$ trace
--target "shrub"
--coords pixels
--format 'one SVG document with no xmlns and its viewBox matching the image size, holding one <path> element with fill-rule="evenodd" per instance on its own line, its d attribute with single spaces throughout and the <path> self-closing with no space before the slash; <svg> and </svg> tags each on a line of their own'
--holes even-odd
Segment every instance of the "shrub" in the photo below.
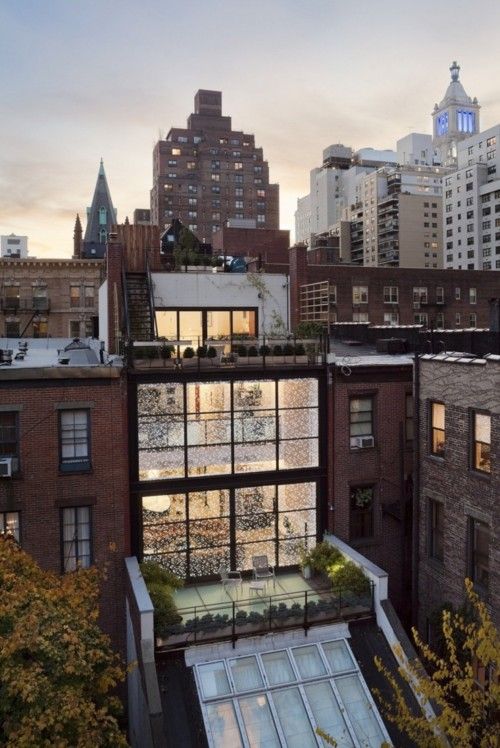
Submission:
<svg viewBox="0 0 500 748">
<path fill-rule="evenodd" d="M 256 611 L 251 611 L 248 615 L 248 623 L 253 624 L 259 624 L 264 622 L 264 616 L 260 613 Z"/>
<path fill-rule="evenodd" d="M 281 346 L 282 345 L 275 345 L 273 348 L 273 355 L 275 356 L 279 356 L 283 354 L 283 350 Z"/>
<path fill-rule="evenodd" d="M 196 355 L 200 358 L 205 358 L 207 355 L 207 347 L 203 345 L 204 346 L 200 346 L 197 348 Z"/>
<path fill-rule="evenodd" d="M 299 616 L 303 614 L 303 609 L 300 603 L 293 603 L 290 608 L 290 613 L 295 616 Z"/>
<path fill-rule="evenodd" d="M 147 587 L 149 582 L 159 582 L 166 585 L 172 589 L 179 589 L 183 587 L 184 581 L 180 578 L 164 567 L 157 563 L 152 561 L 145 561 L 140 564 L 140 569 Z"/>
<path fill-rule="evenodd" d="M 306 352 L 305 349 L 304 345 L 301 343 L 295 345 L 295 354 L 300 356 L 305 355 Z"/>
<path fill-rule="evenodd" d="M 172 355 L 174 352 L 174 347 L 170 345 L 163 345 L 160 349 L 160 355 L 163 360 L 165 360 L 170 359 Z"/>
<path fill-rule="evenodd" d="M 207 350 L 207 358 L 212 359 L 216 358 L 217 356 L 217 351 L 214 347 L 210 346 Z"/>
<path fill-rule="evenodd" d="M 183 353 L 183 358 L 188 359 L 194 358 L 195 354 L 194 350 L 192 347 L 188 346 L 189 347 L 186 347 Z"/>
<path fill-rule="evenodd" d="M 343 558 L 341 553 L 336 547 L 324 541 L 319 543 L 307 553 L 303 555 L 302 562 L 302 566 L 310 565 L 312 571 L 319 573 L 328 573 L 329 567 Z"/>
<path fill-rule="evenodd" d="M 248 349 L 247 355 L 250 357 L 257 357 L 258 355 L 258 351 L 256 347 L 254 346 L 250 346 Z"/>
<path fill-rule="evenodd" d="M 240 610 L 236 613 L 235 618 L 235 623 L 237 626 L 241 626 L 245 625 L 248 621 L 248 615 L 246 610 Z"/>
<path fill-rule="evenodd" d="M 237 352 L 238 356 L 247 356 L 247 347 L 244 345 L 238 345 L 237 348 Z"/>
<path fill-rule="evenodd" d="M 154 607 L 154 620 L 155 632 L 159 635 L 167 635 L 169 628 L 173 625 L 181 623 L 182 619 L 177 610 L 173 597 L 173 591 L 183 586 L 183 581 L 171 572 L 158 564 L 154 562 L 143 562 L 140 567 Z"/>
<path fill-rule="evenodd" d="M 320 323 L 314 322 L 302 322 L 297 325 L 296 330 L 295 330 L 297 337 L 301 338 L 312 339 L 320 338 L 324 331 L 324 327 Z"/>
<path fill-rule="evenodd" d="M 370 584 L 362 569 L 351 561 L 347 560 L 343 556 L 331 565 L 328 570 L 328 576 L 332 581 L 334 588 L 351 592 L 359 596 L 363 596 L 368 594 L 370 590 Z"/>
<path fill-rule="evenodd" d="M 293 355 L 295 351 L 294 347 L 292 344 L 288 343 L 284 345 L 283 350 L 283 354 L 287 356 Z"/>
<path fill-rule="evenodd" d="M 269 356 L 271 353 L 271 348 L 267 345 L 261 345 L 259 349 L 259 354 L 263 356 Z"/>
</svg>

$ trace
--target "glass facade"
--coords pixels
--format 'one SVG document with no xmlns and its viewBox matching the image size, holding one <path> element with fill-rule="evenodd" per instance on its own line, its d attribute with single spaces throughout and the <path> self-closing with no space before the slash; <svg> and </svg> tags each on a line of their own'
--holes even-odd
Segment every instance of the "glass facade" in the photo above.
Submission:
<svg viewBox="0 0 500 748">
<path fill-rule="evenodd" d="M 253 337 L 257 335 L 257 311 L 253 309 L 244 309 L 222 310 L 206 309 L 164 310 L 156 310 L 156 318 L 159 335 L 170 340 L 190 340 L 192 345 L 195 346 L 209 339 L 222 339 L 242 335 Z"/>
<path fill-rule="evenodd" d="M 252 556 L 267 555 L 270 566 L 283 567 L 299 564 L 301 547 L 315 545 L 317 533 L 317 475 L 319 463 L 318 379 L 310 378 L 262 379 L 208 382 L 168 382 L 138 385 L 138 430 L 139 480 L 142 486 L 142 554 L 144 559 L 158 561 L 183 578 L 190 579 L 217 575 L 221 569 L 252 570 Z M 153 495 L 145 495 L 144 489 L 153 480 L 162 482 Z M 287 472 L 302 469 L 301 482 Z M 268 473 L 261 481 L 257 474 Z M 174 480 L 175 490 L 168 489 Z"/>
<path fill-rule="evenodd" d="M 154 384 L 141 384 L 138 388 L 139 454 L 139 477 L 141 481 L 187 477 L 318 467 L 318 382 L 314 378 L 303 379 L 263 380 L 243 380 L 231 382 L 201 382 Z"/>
</svg>

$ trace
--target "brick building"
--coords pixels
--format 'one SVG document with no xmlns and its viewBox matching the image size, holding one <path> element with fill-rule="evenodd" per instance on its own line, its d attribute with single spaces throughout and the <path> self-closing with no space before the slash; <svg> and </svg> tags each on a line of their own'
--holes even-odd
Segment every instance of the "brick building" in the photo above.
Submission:
<svg viewBox="0 0 500 748">
<path fill-rule="evenodd" d="M 104 263 L 98 260 L 58 259 L 1 259 L 0 261 L 0 299 L 1 303 L 0 336 L 6 337 L 98 337 L 98 290 Z"/>
<path fill-rule="evenodd" d="M 79 564 L 84 567 L 94 563 L 107 574 L 102 584 L 101 623 L 105 631 L 111 635 L 115 646 L 124 648 L 124 620 L 123 557 L 129 554 L 128 487 L 127 465 L 126 387 L 121 367 L 108 362 L 101 364 L 97 353 L 83 345 L 63 353 L 69 364 L 60 363 L 55 346 L 47 348 L 45 344 L 30 340 L 26 356 L 0 368 L 0 531 L 11 531 L 26 551 L 45 569 L 57 572 L 71 571 Z"/>
<path fill-rule="evenodd" d="M 373 348 L 351 349 L 346 345 L 334 344 L 334 363 L 330 365 L 331 378 L 328 407 L 328 528 L 337 536 L 389 573 L 389 595 L 404 623 L 410 624 L 411 576 L 411 529 L 413 473 L 413 364 L 409 356 L 377 355 Z"/>
<path fill-rule="evenodd" d="M 288 272 L 289 258 L 290 234 L 289 230 L 245 228 L 232 225 L 224 226 L 212 235 L 212 248 L 214 254 L 229 256 L 244 256 L 251 264 L 252 269 L 265 268 L 266 272 Z"/>
<path fill-rule="evenodd" d="M 494 274 L 483 271 L 468 271 L 435 269 L 360 267 L 337 265 L 317 265 L 310 263 L 306 245 L 296 245 L 290 249 L 290 309 L 292 326 L 296 326 L 301 320 L 317 321 L 325 324 L 337 322 L 368 322 L 372 324 L 399 325 L 419 324 L 425 327 L 448 328 L 488 327 L 490 323 L 490 300 L 500 296 L 500 283 Z"/>
<path fill-rule="evenodd" d="M 195 97 L 195 112 L 188 117 L 187 128 L 171 128 L 165 140 L 156 143 L 153 154 L 153 186 L 151 192 L 151 222 L 162 229 L 170 224 L 173 218 L 178 218 L 204 242 L 210 242 L 212 234 L 220 228 L 227 219 L 255 219 L 258 228 L 278 229 L 279 225 L 279 186 L 269 182 L 269 167 L 263 156 L 262 148 L 255 147 L 255 137 L 240 130 L 232 130 L 231 117 L 222 115 L 222 93 L 217 91 L 199 90 Z"/>
<path fill-rule="evenodd" d="M 432 636 L 432 616 L 443 603 L 450 602 L 456 607 L 464 602 L 463 580 L 467 575 L 488 604 L 496 625 L 500 625 L 500 567 L 499 550 L 500 536 L 500 356 L 488 356 L 482 358 L 440 354 L 420 357 L 418 413 L 419 417 L 418 472 L 417 476 L 419 491 L 418 604 L 418 623 L 420 630 L 428 636 Z"/>
</svg>

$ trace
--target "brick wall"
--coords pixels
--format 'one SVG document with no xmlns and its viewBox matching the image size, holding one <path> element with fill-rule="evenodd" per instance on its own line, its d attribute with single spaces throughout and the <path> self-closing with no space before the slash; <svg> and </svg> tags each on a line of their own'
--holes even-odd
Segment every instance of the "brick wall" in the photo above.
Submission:
<svg viewBox="0 0 500 748">
<path fill-rule="evenodd" d="M 369 366 L 346 369 L 339 366 L 335 368 L 330 399 L 333 403 L 330 424 L 331 446 L 329 452 L 329 530 L 354 547 L 389 573 L 389 595 L 401 617 L 408 622 L 410 602 L 409 598 L 410 548 L 409 520 L 404 535 L 399 502 L 403 495 L 411 497 L 413 457 L 412 446 L 405 443 L 402 453 L 400 447 L 400 424 L 405 422 L 405 395 L 412 392 L 412 367 L 396 365 L 392 367 Z M 375 486 L 374 533 L 372 538 L 352 540 L 350 530 L 350 486 Z M 357 396 L 371 396 L 375 399 L 373 417 L 375 444 L 373 448 L 351 449 L 349 434 L 349 400 Z M 406 510 L 412 511 L 408 501 Z"/>
<path fill-rule="evenodd" d="M 53 379 L 0 382 L 0 407 L 3 412 L 11 407 L 20 409 L 18 414 L 20 471 L 15 477 L 0 479 L 0 511 L 19 511 L 21 519 L 21 545 L 44 568 L 60 573 L 62 563 L 61 540 L 61 508 L 73 506 L 92 506 L 93 558 L 98 567 L 106 570 L 106 578 L 102 585 L 101 622 L 104 630 L 112 636 L 114 645 L 124 650 L 124 557 L 129 555 L 128 468 L 125 382 L 117 369 L 116 374 L 105 379 Z M 59 441 L 57 404 L 84 403 L 90 406 L 91 434 L 91 471 L 87 473 L 63 474 L 59 472 Z"/>
<path fill-rule="evenodd" d="M 420 359 L 420 395 L 419 404 L 420 420 L 419 575 L 419 628 L 425 634 L 427 619 L 433 611 L 447 601 L 458 607 L 463 601 L 464 595 L 463 581 L 469 570 L 467 549 L 468 517 L 474 517 L 489 525 L 491 533 L 489 561 L 490 585 L 487 600 L 498 627 L 500 620 L 500 504 L 500 360 L 492 360 L 482 364 L 453 363 L 431 358 Z M 488 477 L 470 468 L 471 409 L 483 409 L 491 413 L 491 473 Z M 435 400 L 445 403 L 445 421 L 446 443 L 444 460 L 431 455 L 429 442 L 430 432 L 429 414 L 430 402 Z M 440 562 L 430 557 L 429 540 L 429 500 L 437 500 L 444 505 L 444 561 Z"/>
</svg>

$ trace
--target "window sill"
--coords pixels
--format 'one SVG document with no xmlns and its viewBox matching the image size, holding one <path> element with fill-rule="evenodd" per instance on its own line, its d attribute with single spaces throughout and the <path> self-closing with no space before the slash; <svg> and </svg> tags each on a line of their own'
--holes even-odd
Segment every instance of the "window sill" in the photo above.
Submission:
<svg viewBox="0 0 500 748">
<path fill-rule="evenodd" d="M 435 454 L 430 453 L 426 455 L 427 459 L 431 461 L 441 465 L 445 464 L 445 456 L 439 456 Z"/>
<path fill-rule="evenodd" d="M 374 537 L 368 537 L 366 538 L 362 538 L 350 539 L 349 542 L 353 548 L 368 547 L 377 546 L 381 542 Z"/>
<path fill-rule="evenodd" d="M 469 467 L 469 473 L 470 475 L 483 481 L 490 482 L 491 480 L 491 473 L 489 473 L 475 469 L 475 468 L 471 467 L 470 469 Z"/>
<path fill-rule="evenodd" d="M 92 466 L 89 460 L 88 462 L 74 463 L 69 464 L 61 463 L 59 465 L 59 473 L 65 475 L 71 475 L 84 473 L 88 473 L 92 472 Z"/>
<path fill-rule="evenodd" d="M 371 447 L 350 447 L 349 449 L 350 453 L 362 453 L 375 451 L 377 450 L 377 446 L 376 444 Z"/>
</svg>

